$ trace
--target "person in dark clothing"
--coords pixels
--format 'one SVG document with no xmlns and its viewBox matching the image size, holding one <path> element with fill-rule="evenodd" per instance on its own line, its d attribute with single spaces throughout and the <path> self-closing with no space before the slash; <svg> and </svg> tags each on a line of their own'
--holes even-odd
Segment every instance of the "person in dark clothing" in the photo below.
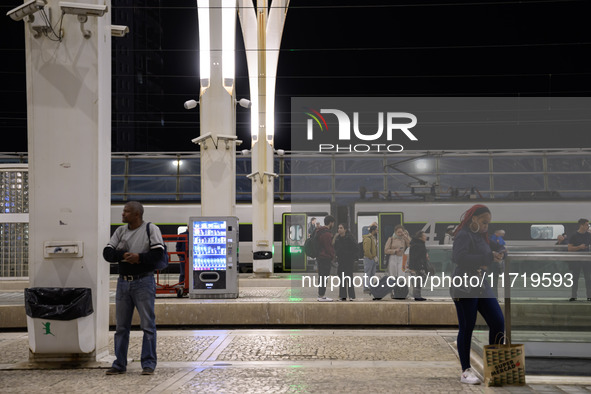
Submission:
<svg viewBox="0 0 591 394">
<path fill-rule="evenodd" d="M 332 242 L 333 238 L 331 231 L 335 223 L 335 218 L 329 215 L 324 218 L 324 226 L 318 228 L 314 236 L 318 238 L 319 253 L 316 259 L 317 261 L 319 280 L 318 301 L 323 302 L 329 302 L 334 300 L 325 296 L 326 290 L 326 286 L 330 273 L 331 265 L 335 258 L 335 250 Z"/>
<path fill-rule="evenodd" d="M 468 384 L 480 384 L 480 380 L 471 369 L 470 358 L 471 337 L 476 323 L 477 311 L 481 314 L 489 327 L 489 344 L 501 344 L 504 337 L 504 318 L 499 304 L 486 279 L 482 279 L 488 266 L 495 261 L 499 262 L 503 259 L 506 253 L 497 243 L 491 243 L 487 234 L 488 226 L 491 220 L 491 213 L 488 207 L 481 205 L 475 205 L 462 214 L 460 226 L 455 231 L 452 252 L 452 260 L 456 267 L 453 274 L 454 278 L 466 275 L 470 277 L 477 276 L 483 283 L 482 287 L 452 288 L 450 289 L 457 312 L 459 327 L 457 342 L 457 347 L 462 369 L 461 382 Z"/>
<path fill-rule="evenodd" d="M 426 234 L 422 231 L 418 231 L 410 242 L 409 259 L 409 268 L 414 276 L 422 276 L 423 279 L 426 278 L 428 258 L 429 259 L 425 243 L 427 238 Z M 416 301 L 426 301 L 426 299 L 421 296 L 421 288 L 420 281 L 418 280 L 414 283 L 413 290 L 413 296 Z"/>
<path fill-rule="evenodd" d="M 357 259 L 357 254 L 358 246 L 350 231 L 347 229 L 345 224 L 338 224 L 337 235 L 335 238 L 334 247 L 338 263 L 338 269 L 337 274 L 341 281 L 341 284 L 339 292 L 339 298 L 345 302 L 348 296 L 351 302 L 355 299 L 355 292 L 352 281 L 353 281 L 353 273 L 354 263 Z"/>
<path fill-rule="evenodd" d="M 583 275 L 585 280 L 587 301 L 591 301 L 591 266 L 589 263 L 580 261 L 572 261 L 568 264 L 573 276 L 573 285 L 571 289 L 571 293 L 572 295 L 569 301 L 576 301 L 577 297 L 579 279 L 581 270 L 583 271 Z M 578 220 L 579 228 L 568 240 L 568 252 L 589 252 L 591 241 L 591 233 L 589 233 L 589 220 L 582 218 Z"/>
<path fill-rule="evenodd" d="M 185 254 L 178 254 L 180 268 L 179 283 L 184 283 L 185 279 Z M 175 248 L 176 252 L 185 252 L 187 243 L 183 241 L 180 241 L 176 242 Z M 188 234 L 188 230 L 185 230 L 185 231 L 179 234 L 180 235 Z"/>
</svg>

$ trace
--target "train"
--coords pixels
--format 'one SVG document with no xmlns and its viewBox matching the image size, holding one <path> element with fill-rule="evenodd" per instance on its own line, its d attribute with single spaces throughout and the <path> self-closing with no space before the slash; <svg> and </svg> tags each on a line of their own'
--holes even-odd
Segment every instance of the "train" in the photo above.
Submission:
<svg viewBox="0 0 591 394">
<path fill-rule="evenodd" d="M 274 229 L 273 260 L 276 273 L 286 269 L 283 264 L 283 253 L 285 242 L 290 243 L 285 238 L 295 233 L 286 227 L 286 215 L 296 212 L 305 215 L 307 222 L 303 239 L 309 235 L 309 222 L 314 216 L 320 224 L 324 217 L 330 214 L 336 218 L 337 222 L 347 224 L 359 242 L 371 224 L 378 223 L 380 242 L 385 242 L 392 233 L 395 224 L 403 224 L 411 235 L 419 231 L 424 231 L 427 235 L 427 245 L 441 244 L 448 227 L 458 224 L 462 213 L 475 203 L 487 204 L 492 213 L 492 221 L 488 228 L 491 233 L 498 229 L 502 229 L 506 231 L 505 239 L 508 246 L 516 245 L 523 246 L 549 246 L 554 244 L 558 235 L 565 233 L 569 235 L 578 230 L 577 224 L 578 218 L 589 218 L 591 214 L 591 203 L 586 201 L 488 201 L 472 200 L 431 202 L 388 200 L 371 201 L 359 200 L 345 207 L 329 202 L 291 203 L 275 203 L 274 208 Z M 163 234 L 177 234 L 183 231 L 190 216 L 200 216 L 201 209 L 199 204 L 152 203 L 143 205 L 145 209 L 144 218 L 158 225 Z M 236 204 L 236 215 L 239 219 L 239 260 L 241 272 L 246 272 L 252 268 L 252 206 L 248 204 Z M 111 208 L 112 232 L 121 222 L 122 204 L 113 204 Z"/>
</svg>

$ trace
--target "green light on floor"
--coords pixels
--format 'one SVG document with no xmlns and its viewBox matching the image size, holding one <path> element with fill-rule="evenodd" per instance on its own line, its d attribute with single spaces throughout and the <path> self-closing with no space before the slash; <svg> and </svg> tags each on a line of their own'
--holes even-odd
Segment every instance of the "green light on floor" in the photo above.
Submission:
<svg viewBox="0 0 591 394">
<path fill-rule="evenodd" d="M 303 298 L 290 297 L 289 300 L 291 302 L 303 302 Z"/>
<path fill-rule="evenodd" d="M 298 246 L 290 246 L 289 249 L 289 253 L 292 254 L 299 254 L 303 253 L 302 247 Z"/>
</svg>

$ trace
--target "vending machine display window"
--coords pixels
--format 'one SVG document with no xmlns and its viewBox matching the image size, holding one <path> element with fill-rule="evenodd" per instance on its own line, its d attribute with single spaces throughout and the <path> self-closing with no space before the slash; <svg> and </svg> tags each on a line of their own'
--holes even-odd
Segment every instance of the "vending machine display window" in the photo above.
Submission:
<svg viewBox="0 0 591 394">
<path fill-rule="evenodd" d="M 193 224 L 193 271 L 222 271 L 227 269 L 226 239 L 227 235 L 226 221 L 195 221 Z"/>
</svg>

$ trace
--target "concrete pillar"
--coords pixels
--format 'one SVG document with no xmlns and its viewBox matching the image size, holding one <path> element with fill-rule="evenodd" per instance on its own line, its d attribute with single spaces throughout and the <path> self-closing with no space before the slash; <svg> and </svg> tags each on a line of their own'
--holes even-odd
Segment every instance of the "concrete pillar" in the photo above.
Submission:
<svg viewBox="0 0 591 394">
<path fill-rule="evenodd" d="M 91 325 L 96 341 L 90 352 L 74 355 L 70 350 L 54 351 L 49 355 L 42 344 L 37 343 L 37 350 L 31 353 L 31 359 L 37 361 L 49 358 L 57 360 L 95 360 L 103 357 L 108 353 L 109 264 L 102 259 L 102 250 L 109 238 L 110 214 L 111 102 L 111 57 L 110 0 L 93 1 L 93 5 L 107 5 L 107 11 L 102 17 L 90 16 L 84 26 L 92 35 L 85 39 L 77 15 L 63 15 L 61 42 L 51 41 L 46 35 L 34 38 L 25 22 L 28 123 L 28 146 L 30 185 L 30 287 L 91 287 L 94 312 Z M 49 0 L 46 8 L 51 9 L 53 26 L 62 15 L 58 0 Z M 51 253 L 55 249 L 46 245 L 78 245 L 78 253 Z M 44 328 L 36 323 L 29 323 L 29 331 L 37 334 Z M 58 332 L 51 330 L 54 337 L 75 336 L 74 332 Z"/>
<path fill-rule="evenodd" d="M 200 109 L 200 135 L 199 144 L 201 148 L 201 216 L 235 216 L 236 190 L 235 186 L 236 170 L 236 105 L 234 85 L 235 77 L 235 50 L 236 4 L 235 0 L 198 0 L 199 33 L 200 47 L 200 80 L 201 88 L 199 100 Z"/>
<path fill-rule="evenodd" d="M 255 11 L 251 0 L 239 0 L 240 8 L 239 14 L 246 50 L 252 105 L 251 115 L 252 157 L 252 172 L 249 176 L 252 182 L 253 226 L 253 273 L 260 276 L 269 276 L 273 271 L 273 260 L 269 252 L 273 252 L 274 202 L 274 180 L 277 176 L 274 172 L 273 154 L 274 150 L 274 108 L 276 73 L 281 39 L 289 0 L 275 0 L 268 14 L 268 0 L 257 0 L 257 7 Z"/>
</svg>

